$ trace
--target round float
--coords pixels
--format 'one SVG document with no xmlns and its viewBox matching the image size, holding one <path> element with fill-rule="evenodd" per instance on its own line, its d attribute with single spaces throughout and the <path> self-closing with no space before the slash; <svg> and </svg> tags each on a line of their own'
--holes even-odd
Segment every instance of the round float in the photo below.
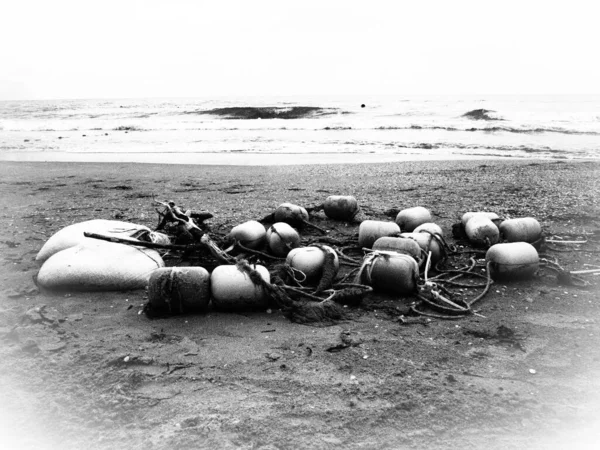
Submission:
<svg viewBox="0 0 600 450">
<path fill-rule="evenodd" d="M 510 243 L 501 243 L 491 246 L 486 253 L 486 263 L 490 263 L 490 269 L 491 275 L 494 280 L 514 280 L 531 278 L 535 274 L 539 267 L 539 256 L 536 249 L 530 244 L 525 242 L 514 242 Z"/>
<path fill-rule="evenodd" d="M 247 248 L 253 249 L 257 249 L 261 247 L 265 241 L 266 233 L 265 227 L 257 221 L 252 220 L 243 223 L 232 228 L 228 236 L 229 239 L 238 241 Z"/>
<path fill-rule="evenodd" d="M 383 221 L 365 220 L 360 224 L 358 242 L 361 247 L 370 249 L 375 241 L 381 237 L 388 236 L 393 236 L 400 233 L 400 228 L 396 222 Z"/>
<path fill-rule="evenodd" d="M 329 196 L 325 201 L 323 205 L 324 213 L 328 218 L 336 220 L 344 220 L 348 221 L 353 219 L 359 211 L 358 203 L 355 197 L 351 196 L 345 196 L 335 195 L 333 196 Z"/>
<path fill-rule="evenodd" d="M 306 209 L 298 205 L 290 203 L 283 203 L 276 208 L 273 214 L 273 219 L 277 222 L 284 222 L 289 224 L 293 226 L 301 226 L 305 222 L 309 220 L 309 215 Z"/>
<path fill-rule="evenodd" d="M 500 235 L 502 239 L 508 242 L 525 242 L 532 243 L 538 241 L 542 236 L 542 229 L 540 223 L 535 218 L 529 217 L 519 218 L 509 219 L 502 222 L 499 227 Z"/>
<path fill-rule="evenodd" d="M 314 246 L 310 246 L 306 247 L 293 248 L 288 254 L 285 262 L 295 269 L 304 273 L 308 281 L 312 281 L 321 277 L 326 257 L 326 252 L 329 252 L 334 255 L 334 266 L 336 274 L 339 269 L 339 260 L 336 252 L 331 247 L 323 246 L 324 249 Z"/>
<path fill-rule="evenodd" d="M 377 238 L 372 247 L 373 250 L 394 251 L 398 253 L 410 255 L 419 263 L 422 259 L 420 246 L 415 240 L 404 237 L 386 237 Z"/>
<path fill-rule="evenodd" d="M 425 255 L 418 260 L 423 264 L 426 260 L 427 256 L 431 251 L 431 263 L 434 267 L 444 256 L 444 249 L 435 237 L 428 233 L 423 232 L 417 233 L 414 232 L 410 233 L 402 233 L 400 238 L 410 239 L 416 242 Z"/>
<path fill-rule="evenodd" d="M 417 206 L 401 210 L 397 215 L 395 221 L 400 227 L 404 231 L 408 232 L 412 232 L 416 227 L 422 224 L 427 223 L 432 221 L 432 217 L 430 212 L 428 209 L 421 206 Z"/>
<path fill-rule="evenodd" d="M 277 256 L 284 257 L 288 254 L 290 250 L 300 246 L 300 237 L 297 231 L 288 224 L 284 222 L 278 222 L 274 224 L 267 230 L 266 237 L 268 245 L 272 253 Z"/>
<path fill-rule="evenodd" d="M 250 277 L 250 275 L 235 265 L 222 265 L 215 268 L 211 275 L 211 291 L 214 306 L 220 309 L 229 310 L 237 310 L 263 308 L 268 305 L 268 297 L 262 286 L 255 284 Z M 256 265 L 252 268 L 257 271 L 265 282 L 270 283 L 270 274 L 266 267 L 260 265 Z"/>
<path fill-rule="evenodd" d="M 415 259 L 408 255 L 395 252 L 382 251 L 378 251 L 366 256 L 360 269 L 357 281 L 360 283 L 370 285 L 377 290 L 399 295 L 411 294 L 416 292 L 419 273 L 419 268 Z"/>
<path fill-rule="evenodd" d="M 210 301 L 211 292 L 210 287 L 210 274 L 204 267 L 165 267 L 153 271 L 148 282 L 148 299 L 153 311 L 162 311 L 172 314 L 176 314 L 206 310 Z"/>
<path fill-rule="evenodd" d="M 412 231 L 416 233 L 423 232 L 427 232 L 432 234 L 436 234 L 440 236 L 443 236 L 443 232 L 442 228 L 438 225 L 434 223 L 430 222 L 428 222 L 420 225 L 416 227 L 416 228 Z"/>
<path fill-rule="evenodd" d="M 475 245 L 480 246 L 490 246 L 498 243 L 500 235 L 499 229 L 488 217 L 481 215 L 476 215 L 469 219 L 465 227 L 465 232 L 470 242 Z"/>
</svg>

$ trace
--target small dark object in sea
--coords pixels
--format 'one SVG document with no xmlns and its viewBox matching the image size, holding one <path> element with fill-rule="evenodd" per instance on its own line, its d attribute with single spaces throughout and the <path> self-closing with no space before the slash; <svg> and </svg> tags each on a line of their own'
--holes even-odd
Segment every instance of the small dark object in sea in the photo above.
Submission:
<svg viewBox="0 0 600 450">
<path fill-rule="evenodd" d="M 365 108 L 365 104 L 361 104 L 361 108 Z"/>
<path fill-rule="evenodd" d="M 489 116 L 489 113 L 495 113 L 495 111 L 483 109 L 476 109 L 463 114 L 462 118 L 463 117 L 464 117 L 475 120 L 503 120 L 498 118 Z"/>
</svg>

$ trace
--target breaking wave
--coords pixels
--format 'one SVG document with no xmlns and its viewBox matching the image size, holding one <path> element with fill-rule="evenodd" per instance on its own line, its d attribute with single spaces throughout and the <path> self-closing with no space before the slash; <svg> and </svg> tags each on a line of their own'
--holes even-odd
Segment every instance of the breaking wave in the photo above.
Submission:
<svg viewBox="0 0 600 450">
<path fill-rule="evenodd" d="M 481 109 L 477 109 L 467 112 L 461 116 L 474 120 L 484 120 L 488 121 L 499 120 L 503 120 L 502 118 L 496 117 L 489 114 L 495 114 L 496 112 L 491 110 Z"/>
<path fill-rule="evenodd" d="M 473 127 L 457 127 L 412 125 L 410 126 L 384 126 L 378 127 L 375 129 L 384 130 L 401 130 L 405 129 L 420 130 L 439 130 L 465 132 L 502 132 L 528 134 L 555 133 L 573 135 L 600 135 L 600 132 L 594 131 L 587 131 L 573 130 L 557 127 L 518 128 L 505 126 Z"/>
<path fill-rule="evenodd" d="M 240 119 L 244 120 L 255 119 L 293 119 L 310 118 L 327 115 L 338 114 L 340 111 L 334 108 L 329 108 L 302 106 L 293 106 L 291 107 L 232 107 L 216 108 L 208 110 L 187 111 L 186 114 L 213 115 L 226 119 Z"/>
<path fill-rule="evenodd" d="M 487 145 L 452 143 L 443 142 L 439 143 L 419 142 L 420 143 L 387 144 L 391 147 L 411 149 L 430 150 L 450 148 L 454 149 L 469 150 L 495 150 L 501 152 L 522 152 L 529 153 L 552 154 L 565 154 L 565 150 L 554 149 L 545 146 L 537 147 L 522 145 L 517 146 L 503 145 L 497 146 Z M 586 153 L 584 152 L 569 152 L 572 153 Z"/>
</svg>

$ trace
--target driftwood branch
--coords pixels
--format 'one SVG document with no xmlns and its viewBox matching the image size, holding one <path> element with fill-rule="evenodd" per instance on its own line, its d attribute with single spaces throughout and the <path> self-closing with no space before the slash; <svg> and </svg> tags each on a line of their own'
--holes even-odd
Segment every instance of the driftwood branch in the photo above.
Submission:
<svg viewBox="0 0 600 450">
<path fill-rule="evenodd" d="M 142 241 L 136 240 L 136 239 L 107 236 L 95 233 L 89 232 L 84 232 L 84 236 L 87 237 L 106 241 L 111 242 L 144 247 L 149 248 L 157 249 L 174 250 L 190 250 L 202 248 L 205 246 L 199 245 L 186 245 L 164 244 Z"/>
</svg>

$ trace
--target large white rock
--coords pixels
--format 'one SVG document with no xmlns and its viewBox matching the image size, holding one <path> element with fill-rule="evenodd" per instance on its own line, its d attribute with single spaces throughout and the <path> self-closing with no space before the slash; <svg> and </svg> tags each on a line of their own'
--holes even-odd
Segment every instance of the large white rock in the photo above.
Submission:
<svg viewBox="0 0 600 450">
<path fill-rule="evenodd" d="M 60 290 L 97 291 L 142 289 L 146 287 L 150 276 L 153 271 L 164 266 L 164 262 L 156 250 L 109 242 L 89 239 L 85 242 L 55 253 L 44 262 L 37 276 L 37 283 L 41 288 Z"/>
<path fill-rule="evenodd" d="M 147 226 L 126 222 L 101 219 L 95 219 L 70 225 L 60 230 L 50 237 L 36 256 L 36 260 L 42 262 L 46 260 L 54 254 L 60 251 L 77 245 L 87 241 L 95 241 L 95 239 L 87 238 L 83 235 L 84 231 L 107 235 L 117 237 L 129 237 L 140 230 L 144 230 L 151 231 Z"/>
</svg>

